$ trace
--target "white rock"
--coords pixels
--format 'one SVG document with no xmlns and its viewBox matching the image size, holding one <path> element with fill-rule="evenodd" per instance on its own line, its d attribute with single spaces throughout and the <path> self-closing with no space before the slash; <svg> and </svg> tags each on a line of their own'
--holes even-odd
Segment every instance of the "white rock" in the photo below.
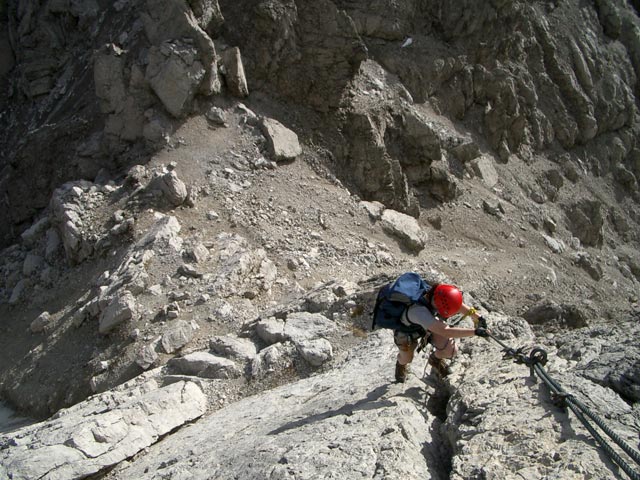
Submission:
<svg viewBox="0 0 640 480">
<path fill-rule="evenodd" d="M 388 233 L 397 237 L 412 251 L 420 251 L 425 247 L 427 240 L 427 236 L 418 223 L 416 219 L 410 216 L 393 210 L 388 209 L 383 212 L 381 222 L 382 228 Z"/>
<path fill-rule="evenodd" d="M 252 341 L 232 335 L 214 337 L 210 342 L 210 349 L 215 353 L 226 357 L 239 359 L 242 360 L 251 360 L 258 353 L 255 345 Z"/>
<path fill-rule="evenodd" d="M 190 323 L 180 320 L 172 324 L 168 330 L 162 335 L 161 345 L 166 353 L 172 353 L 181 348 L 189 342 L 193 338 L 194 330 Z"/>
<path fill-rule="evenodd" d="M 171 359 L 168 363 L 169 370 L 182 374 L 198 376 L 205 378 L 227 379 L 240 377 L 241 372 L 237 365 L 231 360 L 213 355 L 207 352 L 194 352 L 183 357 Z"/>
<path fill-rule="evenodd" d="M 271 317 L 266 319 L 261 319 L 256 325 L 256 332 L 261 339 L 270 345 L 284 340 L 287 338 L 284 333 L 285 321 Z"/>
<path fill-rule="evenodd" d="M 136 319 L 138 315 L 136 302 L 134 296 L 127 290 L 120 292 L 108 300 L 108 304 L 103 312 L 99 321 L 99 331 L 102 335 L 108 333 L 121 324 L 127 321 Z"/>
<path fill-rule="evenodd" d="M 30 325 L 30 329 L 32 333 L 38 333 L 43 332 L 51 321 L 51 317 L 49 313 L 45 311 L 38 316 Z"/>
<path fill-rule="evenodd" d="M 267 118 L 263 118 L 261 125 L 262 131 L 267 140 L 270 153 L 274 161 L 284 161 L 293 160 L 302 153 L 302 149 L 299 143 L 298 137 L 294 132 L 287 128 L 279 122 L 273 119 Z"/>
<path fill-rule="evenodd" d="M 329 360 L 333 357 L 333 351 L 331 343 L 327 340 L 323 338 L 319 338 L 311 340 L 303 340 L 297 343 L 296 346 L 302 357 L 310 364 L 314 366 L 319 366 Z"/>
</svg>

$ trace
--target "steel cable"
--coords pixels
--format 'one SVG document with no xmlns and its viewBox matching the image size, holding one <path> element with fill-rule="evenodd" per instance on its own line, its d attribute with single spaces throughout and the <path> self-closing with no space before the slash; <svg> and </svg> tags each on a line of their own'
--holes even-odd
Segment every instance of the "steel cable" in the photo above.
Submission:
<svg viewBox="0 0 640 480">
<path fill-rule="evenodd" d="M 546 352 L 540 348 L 532 350 L 528 357 L 519 349 L 513 349 L 488 332 L 488 337 L 495 341 L 502 347 L 506 357 L 511 357 L 518 363 L 523 363 L 529 366 L 532 375 L 536 374 L 545 383 L 552 393 L 552 400 L 560 400 L 563 406 L 568 406 L 594 438 L 608 456 L 633 480 L 640 480 L 640 474 L 633 469 L 609 444 L 591 424 L 584 415 L 592 419 L 596 425 L 602 429 L 609 437 L 637 463 L 640 464 L 640 454 L 617 434 L 596 414 L 572 395 L 565 392 L 559 384 L 552 379 L 544 368 L 547 356 Z"/>
</svg>

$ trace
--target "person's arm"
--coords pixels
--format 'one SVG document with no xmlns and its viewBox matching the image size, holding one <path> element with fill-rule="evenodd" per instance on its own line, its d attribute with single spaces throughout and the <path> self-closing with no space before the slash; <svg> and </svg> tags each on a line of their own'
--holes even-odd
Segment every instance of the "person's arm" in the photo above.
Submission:
<svg viewBox="0 0 640 480">
<path fill-rule="evenodd" d="M 470 337 L 475 335 L 476 333 L 475 329 L 471 328 L 458 327 L 454 327 L 450 326 L 444 322 L 436 319 L 429 327 L 430 331 L 438 335 L 451 338 L 457 338 Z"/>
<path fill-rule="evenodd" d="M 463 303 L 460 309 L 459 313 L 463 315 L 463 317 L 467 316 L 471 318 L 473 321 L 474 325 L 478 325 L 478 321 L 482 318 L 483 318 L 479 312 L 473 307 L 470 307 Z"/>
</svg>

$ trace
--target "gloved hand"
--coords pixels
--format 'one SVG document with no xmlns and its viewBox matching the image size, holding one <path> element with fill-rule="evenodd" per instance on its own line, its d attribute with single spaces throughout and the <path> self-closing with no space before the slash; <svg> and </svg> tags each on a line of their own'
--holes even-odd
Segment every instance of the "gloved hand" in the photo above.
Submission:
<svg viewBox="0 0 640 480">
<path fill-rule="evenodd" d="M 478 319 L 476 326 L 476 328 L 480 328 L 487 329 L 487 323 L 486 319 L 482 316 L 481 315 Z"/>
<path fill-rule="evenodd" d="M 478 336 L 485 337 L 485 338 L 489 336 L 489 333 L 487 329 L 483 327 L 479 327 L 475 329 L 475 335 Z"/>
</svg>

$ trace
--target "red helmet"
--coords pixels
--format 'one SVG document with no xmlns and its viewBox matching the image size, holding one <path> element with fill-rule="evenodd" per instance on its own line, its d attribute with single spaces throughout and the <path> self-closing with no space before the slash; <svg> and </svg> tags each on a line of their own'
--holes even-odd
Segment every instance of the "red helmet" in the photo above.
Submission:
<svg viewBox="0 0 640 480">
<path fill-rule="evenodd" d="M 458 288 L 452 285 L 444 284 L 436 285 L 433 295 L 433 304 L 438 312 L 443 318 L 447 318 L 458 313 L 463 303 L 462 294 Z"/>
</svg>

